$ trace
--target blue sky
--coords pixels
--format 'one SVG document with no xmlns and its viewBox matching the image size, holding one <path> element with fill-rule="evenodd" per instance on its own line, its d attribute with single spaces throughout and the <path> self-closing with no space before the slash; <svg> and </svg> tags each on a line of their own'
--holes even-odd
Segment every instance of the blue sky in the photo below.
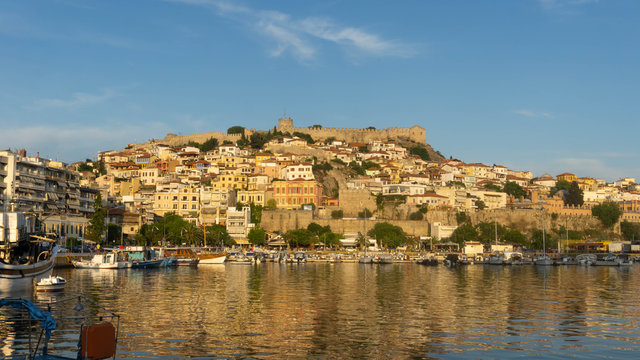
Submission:
<svg viewBox="0 0 640 360">
<path fill-rule="evenodd" d="M 38 0 L 34 1 L 2 1 L 0 11 L 0 148 L 20 149 L 69 162 L 93 158 L 98 150 L 121 149 L 128 143 L 163 137 L 167 134 L 222 130 L 235 125 L 265 130 L 273 127 L 285 110 L 298 126 L 378 127 L 421 125 L 427 132 L 427 140 L 436 150 L 464 161 L 502 164 L 514 169 L 556 175 L 565 171 L 612 180 L 625 176 L 640 178 L 639 123 L 640 85 L 640 0 L 379 1 L 375 0 L 295 1 L 140 0 L 136 1 Z"/>
</svg>

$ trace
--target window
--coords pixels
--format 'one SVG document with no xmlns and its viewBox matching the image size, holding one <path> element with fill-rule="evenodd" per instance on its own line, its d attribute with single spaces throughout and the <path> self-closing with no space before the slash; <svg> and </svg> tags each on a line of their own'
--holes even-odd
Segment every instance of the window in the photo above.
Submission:
<svg viewBox="0 0 640 360">
<path fill-rule="evenodd" d="M 197 205 L 195 204 L 193 204 L 192 206 L 192 210 L 193 208 L 194 210 L 197 209 Z"/>
<path fill-rule="evenodd" d="M 183 204 L 182 207 L 182 209 L 186 210 L 187 208 L 187 204 Z"/>
<path fill-rule="evenodd" d="M 178 205 L 177 204 L 173 204 L 172 208 L 174 209 L 178 209 Z"/>
</svg>

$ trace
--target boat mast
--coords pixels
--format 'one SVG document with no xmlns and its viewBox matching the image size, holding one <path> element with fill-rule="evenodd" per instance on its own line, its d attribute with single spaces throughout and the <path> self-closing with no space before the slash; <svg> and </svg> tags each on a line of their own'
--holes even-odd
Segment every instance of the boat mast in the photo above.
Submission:
<svg viewBox="0 0 640 360">
<path fill-rule="evenodd" d="M 543 240 L 543 254 L 547 255 L 546 254 L 546 250 L 545 233 L 545 224 L 544 211 L 544 207 L 542 210 L 542 222 Z"/>
</svg>

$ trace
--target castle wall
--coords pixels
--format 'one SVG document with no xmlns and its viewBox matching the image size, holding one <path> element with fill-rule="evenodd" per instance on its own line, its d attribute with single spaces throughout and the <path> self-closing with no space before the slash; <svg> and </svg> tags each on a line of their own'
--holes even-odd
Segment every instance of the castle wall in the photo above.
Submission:
<svg viewBox="0 0 640 360">
<path fill-rule="evenodd" d="M 332 137 L 350 142 L 356 142 L 367 143 L 371 141 L 386 141 L 395 139 L 399 137 L 406 138 L 419 143 L 426 143 L 426 133 L 425 129 L 417 125 L 410 128 L 393 127 L 384 129 L 367 129 L 345 128 L 293 127 L 293 119 L 279 119 L 278 124 L 278 130 L 284 132 L 300 132 L 309 134 L 313 139 L 322 140 Z"/>
</svg>

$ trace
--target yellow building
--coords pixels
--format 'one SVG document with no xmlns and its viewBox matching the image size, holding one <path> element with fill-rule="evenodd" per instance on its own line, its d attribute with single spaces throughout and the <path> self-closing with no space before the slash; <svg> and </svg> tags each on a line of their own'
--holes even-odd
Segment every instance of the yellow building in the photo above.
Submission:
<svg viewBox="0 0 640 360">
<path fill-rule="evenodd" d="M 243 190 L 247 189 L 247 175 L 239 174 L 221 174 L 213 179 L 211 184 L 214 190 L 225 189 L 234 189 Z"/>
<path fill-rule="evenodd" d="M 577 180 L 577 176 L 575 174 L 569 173 L 563 173 L 556 176 L 557 181 L 558 180 L 564 180 L 569 182 L 570 183 Z"/>
<path fill-rule="evenodd" d="M 155 215 L 162 216 L 169 212 L 173 212 L 183 217 L 189 217 L 194 213 L 198 213 L 200 210 L 200 194 L 198 188 L 185 187 L 177 189 L 172 189 L 161 191 L 154 193 L 154 201 L 153 208 Z"/>
<path fill-rule="evenodd" d="M 298 209 L 304 204 L 314 204 L 318 206 L 321 204 L 322 188 L 315 180 L 311 180 L 295 179 L 297 180 L 283 181 L 275 181 L 273 184 L 273 197 L 275 200 L 278 208 L 291 209 Z"/>
</svg>

